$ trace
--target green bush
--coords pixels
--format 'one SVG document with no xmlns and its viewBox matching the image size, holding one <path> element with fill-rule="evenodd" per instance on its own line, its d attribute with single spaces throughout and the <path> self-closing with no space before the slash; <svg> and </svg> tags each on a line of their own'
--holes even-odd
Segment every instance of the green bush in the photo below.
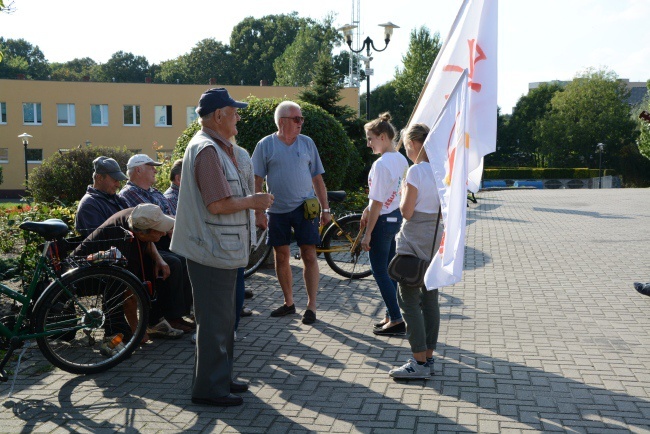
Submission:
<svg viewBox="0 0 650 434">
<path fill-rule="evenodd" d="M 595 178 L 600 175 L 598 169 L 576 168 L 489 168 L 484 170 L 483 179 L 496 179 L 500 180 L 507 179 L 515 179 L 519 180 L 534 179 L 580 179 Z M 615 176 L 616 172 L 611 169 L 606 169 L 602 171 L 602 176 Z"/>
<path fill-rule="evenodd" d="M 22 278 L 24 283 L 28 283 L 34 270 L 37 259 L 41 252 L 39 246 L 44 242 L 43 238 L 34 233 L 19 229 L 19 225 L 24 221 L 43 221 L 50 218 L 57 218 L 63 220 L 74 233 L 74 217 L 76 210 L 76 204 L 68 207 L 52 204 L 39 203 L 34 205 L 22 204 L 0 211 L 0 250 L 3 254 L 12 253 L 20 253 L 16 274 Z"/>
<path fill-rule="evenodd" d="M 57 201 L 68 206 L 76 201 L 80 200 L 85 193 L 88 185 L 92 184 L 93 160 L 101 155 L 113 158 L 119 163 L 122 170 L 126 173 L 126 164 L 132 153 L 125 148 L 97 147 L 90 146 L 72 149 L 64 154 L 57 153 L 45 160 L 42 165 L 36 168 L 29 177 L 29 190 L 35 201 L 48 203 Z"/>
<path fill-rule="evenodd" d="M 320 107 L 304 102 L 299 101 L 305 121 L 302 132 L 313 139 L 317 147 L 325 169 L 324 180 L 328 189 L 333 190 L 343 187 L 345 179 L 350 177 L 349 171 L 359 171 L 363 169 L 358 163 L 350 167 L 350 156 L 358 154 L 341 125 L 335 118 Z M 273 116 L 276 107 L 282 100 L 277 98 L 261 99 L 250 96 L 247 100 L 249 106 L 239 111 L 241 118 L 237 125 L 238 130 L 237 143 L 252 154 L 257 143 L 264 137 L 277 131 Z M 175 147 L 172 160 L 182 157 L 186 147 L 190 140 L 199 128 L 198 123 L 194 123 L 187 128 L 179 138 Z"/>
</svg>

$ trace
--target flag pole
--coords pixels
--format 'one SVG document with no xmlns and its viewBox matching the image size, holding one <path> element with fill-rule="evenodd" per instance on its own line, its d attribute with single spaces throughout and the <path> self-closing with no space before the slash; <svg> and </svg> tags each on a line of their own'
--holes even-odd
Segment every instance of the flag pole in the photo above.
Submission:
<svg viewBox="0 0 650 434">
<path fill-rule="evenodd" d="M 457 26 L 464 12 L 468 5 L 470 0 L 464 0 L 457 14 L 447 37 L 444 41 L 442 46 L 438 53 L 434 62 L 430 70 L 422 90 L 419 95 L 418 99 L 412 111 L 408 121 L 406 125 L 408 127 L 410 124 L 414 114 L 415 113 L 430 82 L 431 77 L 438 64 L 440 56 L 439 56 L 445 49 L 450 38 Z M 400 136 L 400 138 L 396 148 L 399 151 L 403 143 L 403 137 Z"/>
</svg>

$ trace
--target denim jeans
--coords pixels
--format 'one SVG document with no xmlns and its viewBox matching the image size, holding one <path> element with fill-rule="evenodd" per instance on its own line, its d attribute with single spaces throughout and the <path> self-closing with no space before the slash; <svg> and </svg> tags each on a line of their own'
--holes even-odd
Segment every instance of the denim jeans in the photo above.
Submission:
<svg viewBox="0 0 650 434">
<path fill-rule="evenodd" d="M 245 283 L 244 274 L 245 268 L 237 268 L 236 293 L 235 310 L 235 325 L 234 330 L 237 331 L 241 313 L 244 304 L 245 294 Z"/>
<path fill-rule="evenodd" d="M 396 321 L 402 319 L 402 317 L 397 299 L 397 284 L 388 275 L 388 265 L 395 254 L 396 244 L 395 237 L 401 227 L 402 217 L 399 208 L 392 212 L 379 217 L 371 235 L 369 257 L 372 273 L 387 308 L 387 315 L 391 321 Z"/>
</svg>

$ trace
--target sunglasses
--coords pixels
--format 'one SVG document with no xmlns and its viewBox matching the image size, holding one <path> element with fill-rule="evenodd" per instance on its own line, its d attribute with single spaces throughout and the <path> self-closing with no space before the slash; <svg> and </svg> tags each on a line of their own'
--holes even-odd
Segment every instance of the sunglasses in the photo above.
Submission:
<svg viewBox="0 0 650 434">
<path fill-rule="evenodd" d="M 305 119 L 303 116 L 297 116 L 293 117 L 282 117 L 280 118 L 287 119 L 291 119 L 297 124 L 299 124 L 304 123 Z"/>
</svg>

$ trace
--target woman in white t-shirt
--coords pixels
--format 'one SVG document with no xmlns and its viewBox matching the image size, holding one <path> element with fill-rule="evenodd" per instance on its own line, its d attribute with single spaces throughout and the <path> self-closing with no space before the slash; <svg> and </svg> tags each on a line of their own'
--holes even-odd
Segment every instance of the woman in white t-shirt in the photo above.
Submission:
<svg viewBox="0 0 650 434">
<path fill-rule="evenodd" d="M 362 250 L 368 251 L 372 272 L 387 307 L 385 319 L 374 326 L 373 333 L 377 335 L 404 335 L 405 327 L 397 300 L 397 284 L 388 275 L 388 265 L 395 253 L 395 236 L 399 230 L 402 220 L 399 208 L 401 193 L 401 183 L 409 164 L 405 157 L 395 150 L 394 141 L 396 135 L 394 127 L 390 122 L 391 116 L 387 111 L 364 126 L 367 139 L 367 146 L 371 148 L 374 154 L 379 154 L 380 158 L 373 163 L 368 177 L 369 193 L 369 205 L 363 212 L 361 224 L 367 228 L 361 243 Z"/>
<path fill-rule="evenodd" d="M 400 205 L 404 222 L 396 238 L 398 254 L 414 255 L 423 260 L 430 261 L 434 251 L 434 236 L 437 245 L 441 242 L 442 226 L 436 233 L 440 204 L 434 175 L 423 146 L 430 129 L 424 124 L 413 124 L 403 135 L 407 156 L 415 164 L 408 169 Z M 440 313 L 438 301 L 438 289 L 429 290 L 425 287 L 412 287 L 399 283 L 398 288 L 398 301 L 406 326 L 406 333 L 413 355 L 404 365 L 389 372 L 390 377 L 408 379 L 428 379 L 433 373 L 433 352 L 436 347 L 440 323 Z"/>
</svg>

